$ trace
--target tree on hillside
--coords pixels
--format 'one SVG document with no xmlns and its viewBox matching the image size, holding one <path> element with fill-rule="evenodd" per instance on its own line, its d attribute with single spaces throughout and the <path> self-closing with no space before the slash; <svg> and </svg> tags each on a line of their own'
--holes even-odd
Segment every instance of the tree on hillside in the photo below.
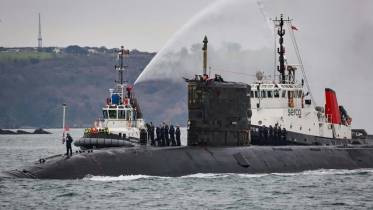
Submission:
<svg viewBox="0 0 373 210">
<path fill-rule="evenodd" d="M 85 48 L 80 47 L 77 45 L 71 45 L 67 47 L 64 50 L 65 53 L 79 55 L 86 55 L 88 54 L 88 50 Z"/>
</svg>

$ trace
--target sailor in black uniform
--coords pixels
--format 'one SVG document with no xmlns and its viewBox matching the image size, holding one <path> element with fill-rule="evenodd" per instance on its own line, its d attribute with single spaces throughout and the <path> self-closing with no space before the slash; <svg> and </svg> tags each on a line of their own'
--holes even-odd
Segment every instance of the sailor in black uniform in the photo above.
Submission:
<svg viewBox="0 0 373 210">
<path fill-rule="evenodd" d="M 275 145 L 276 145 L 280 144 L 281 132 L 281 127 L 277 124 L 276 124 L 274 129 L 275 141 Z"/>
<path fill-rule="evenodd" d="M 72 149 L 71 145 L 73 141 L 73 138 L 69 135 L 71 134 L 67 133 L 66 142 L 66 153 L 65 155 L 67 156 L 72 156 Z M 70 151 L 70 155 L 69 154 Z"/>
<path fill-rule="evenodd" d="M 268 128 L 264 125 L 262 126 L 263 138 L 264 136 L 263 141 L 266 146 L 268 143 Z"/>
<path fill-rule="evenodd" d="M 285 128 L 283 128 L 281 132 L 281 136 L 284 143 L 285 143 L 287 138 L 286 135 L 287 137 L 287 132 Z"/>
<path fill-rule="evenodd" d="M 171 143 L 172 146 L 176 146 L 175 135 L 175 130 L 173 125 L 170 125 L 169 133 L 170 137 Z"/>
<path fill-rule="evenodd" d="M 170 146 L 169 131 L 169 127 L 166 123 L 165 125 L 165 129 L 164 134 L 165 134 L 166 146 Z"/>
<path fill-rule="evenodd" d="M 161 128 L 161 146 L 165 146 L 166 145 L 165 138 L 165 125 L 164 122 Z"/>
<path fill-rule="evenodd" d="M 160 126 L 157 126 L 156 129 L 156 136 L 157 146 L 161 146 L 161 130 Z"/>
<path fill-rule="evenodd" d="M 151 124 L 147 123 L 145 125 L 147 133 L 147 142 L 150 142 L 151 138 L 150 137 L 150 131 L 151 133 L 150 129 L 150 125 Z"/>
<path fill-rule="evenodd" d="M 149 131 L 151 143 L 152 146 L 155 146 L 154 131 L 154 124 L 153 126 L 152 122 L 150 122 L 149 128 L 150 126 Z"/>
<path fill-rule="evenodd" d="M 273 125 L 270 125 L 268 131 L 269 138 L 269 142 L 272 146 L 274 143 L 274 130 L 272 126 Z"/>
<path fill-rule="evenodd" d="M 177 146 L 181 146 L 180 137 L 180 133 L 181 135 L 179 126 L 177 126 L 176 129 L 175 133 L 176 135 L 176 144 Z"/>
</svg>

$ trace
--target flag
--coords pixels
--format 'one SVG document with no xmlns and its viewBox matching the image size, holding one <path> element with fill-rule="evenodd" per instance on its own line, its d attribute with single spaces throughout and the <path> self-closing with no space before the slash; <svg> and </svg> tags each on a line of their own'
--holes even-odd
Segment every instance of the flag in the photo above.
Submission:
<svg viewBox="0 0 373 210">
<path fill-rule="evenodd" d="M 297 31 L 298 31 L 298 28 L 292 25 L 291 24 L 291 29 Z"/>
</svg>

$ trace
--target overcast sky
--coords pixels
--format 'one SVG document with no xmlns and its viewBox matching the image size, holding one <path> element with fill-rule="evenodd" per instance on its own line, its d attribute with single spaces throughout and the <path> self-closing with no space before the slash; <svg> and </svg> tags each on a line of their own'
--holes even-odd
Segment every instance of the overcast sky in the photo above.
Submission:
<svg viewBox="0 0 373 210">
<path fill-rule="evenodd" d="M 131 49 L 136 48 L 141 50 L 154 51 L 158 51 L 175 32 L 196 13 L 216 0 L 103 0 L 0 0 L 0 46 L 10 47 L 19 46 L 37 46 L 38 24 L 38 12 L 40 12 L 42 17 L 42 37 L 44 46 L 65 46 L 76 44 L 83 46 L 99 46 L 116 47 L 124 45 Z"/>
</svg>

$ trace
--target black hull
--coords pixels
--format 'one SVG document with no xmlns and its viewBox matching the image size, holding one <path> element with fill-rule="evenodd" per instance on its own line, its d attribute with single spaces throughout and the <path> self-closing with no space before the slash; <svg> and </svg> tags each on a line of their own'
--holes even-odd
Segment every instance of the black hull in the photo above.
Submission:
<svg viewBox="0 0 373 210">
<path fill-rule="evenodd" d="M 12 177 L 46 179 L 73 179 L 82 178 L 88 175 L 114 176 L 125 175 L 134 175 L 139 174 L 157 176 L 180 176 L 198 173 L 243 173 L 247 174 L 264 173 L 277 173 L 298 172 L 307 170 L 326 169 L 344 169 L 373 168 L 373 147 L 364 146 L 366 147 L 306 146 L 279 146 L 275 147 L 265 146 L 219 147 L 166 147 L 160 148 L 152 147 L 141 146 L 129 148 L 117 148 L 97 150 L 90 153 L 86 153 L 76 154 L 67 159 L 61 156 L 57 156 L 46 159 L 45 163 L 37 163 L 33 166 L 18 170 L 14 170 L 6 172 L 7 175 Z"/>
<path fill-rule="evenodd" d="M 290 131 L 286 131 L 285 133 L 275 132 L 270 132 L 270 128 L 265 128 L 267 132 L 263 132 L 264 128 L 259 126 L 251 125 L 251 144 L 256 145 L 270 145 L 274 146 L 279 145 L 322 145 L 326 146 L 333 145 L 340 146 L 352 144 L 366 145 L 367 144 L 373 144 L 371 140 L 363 138 L 359 139 L 360 138 L 350 139 L 342 139 L 328 138 L 322 137 L 303 134 Z"/>
</svg>

